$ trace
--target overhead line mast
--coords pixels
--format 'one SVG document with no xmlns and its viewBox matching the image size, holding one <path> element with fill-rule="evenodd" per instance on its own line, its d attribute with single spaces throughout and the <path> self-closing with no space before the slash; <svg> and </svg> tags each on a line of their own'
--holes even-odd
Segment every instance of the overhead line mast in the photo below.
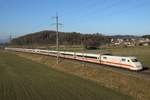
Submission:
<svg viewBox="0 0 150 100">
<path fill-rule="evenodd" d="M 52 17 L 56 19 L 56 24 L 55 22 L 56 28 L 56 44 L 57 56 L 57 64 L 59 64 L 59 25 L 63 25 L 60 23 L 59 22 L 59 18 L 57 12 L 55 17 Z"/>
</svg>

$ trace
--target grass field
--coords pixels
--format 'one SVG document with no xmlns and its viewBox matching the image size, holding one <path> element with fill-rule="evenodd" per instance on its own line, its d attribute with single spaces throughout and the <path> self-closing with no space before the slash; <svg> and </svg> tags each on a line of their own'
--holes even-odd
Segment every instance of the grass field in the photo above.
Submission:
<svg viewBox="0 0 150 100">
<path fill-rule="evenodd" d="M 60 63 L 58 64 L 56 64 L 56 59 L 53 57 L 41 55 L 25 53 L 15 52 L 10 52 L 24 58 L 43 64 L 44 64 L 49 67 L 54 69 L 62 71 L 66 73 L 72 74 L 83 78 L 90 79 L 90 80 L 98 82 L 99 84 L 104 86 L 105 87 L 110 88 L 124 94 L 129 95 L 137 99 L 138 100 L 150 100 L 150 86 L 149 88 L 150 81 L 147 75 L 147 78 L 144 76 L 137 73 L 132 74 L 127 73 L 127 71 L 117 71 L 105 69 L 104 66 L 93 64 L 88 63 L 84 67 L 82 62 L 74 61 L 65 59 L 61 59 Z"/>
<path fill-rule="evenodd" d="M 134 99 L 130 97 L 122 94 L 110 89 L 103 87 L 96 83 L 89 80 L 83 79 L 76 76 L 72 76 L 72 75 L 57 71 L 46 66 L 42 64 L 36 63 L 32 61 L 26 59 L 3 51 L 0 51 L 0 100 L 129 100 Z"/>
</svg>

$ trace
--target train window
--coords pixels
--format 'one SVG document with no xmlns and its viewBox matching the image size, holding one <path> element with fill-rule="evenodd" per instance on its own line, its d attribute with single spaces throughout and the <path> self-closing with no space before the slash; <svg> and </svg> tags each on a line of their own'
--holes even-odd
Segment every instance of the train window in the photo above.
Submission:
<svg viewBox="0 0 150 100">
<path fill-rule="evenodd" d="M 88 56 L 84 56 L 88 58 L 93 58 L 97 59 L 97 57 Z"/>
<path fill-rule="evenodd" d="M 138 62 L 138 60 L 136 59 L 131 59 L 133 63 L 134 62 Z"/>
<path fill-rule="evenodd" d="M 72 54 L 63 54 L 62 52 L 62 55 L 74 55 Z"/>
<path fill-rule="evenodd" d="M 107 57 L 103 57 L 103 59 L 107 59 Z"/>
<path fill-rule="evenodd" d="M 82 55 L 78 55 L 76 56 L 81 57 L 92 58 L 97 59 L 97 57 L 88 56 L 84 55 L 86 56 Z"/>
<path fill-rule="evenodd" d="M 82 55 L 76 55 L 79 57 L 85 57 Z"/>
<path fill-rule="evenodd" d="M 127 60 L 125 59 L 120 59 L 125 62 Z"/>
</svg>

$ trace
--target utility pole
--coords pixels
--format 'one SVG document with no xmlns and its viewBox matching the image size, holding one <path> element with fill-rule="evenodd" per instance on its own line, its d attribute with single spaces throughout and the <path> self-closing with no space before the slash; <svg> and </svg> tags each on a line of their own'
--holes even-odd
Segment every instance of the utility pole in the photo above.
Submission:
<svg viewBox="0 0 150 100">
<path fill-rule="evenodd" d="M 55 17 L 52 18 L 55 18 L 56 21 L 55 26 L 56 24 L 56 44 L 57 56 L 57 64 L 59 64 L 59 25 L 63 25 L 60 23 L 59 22 L 59 18 L 57 12 Z"/>
<path fill-rule="evenodd" d="M 57 65 L 59 62 L 59 38 L 58 25 L 58 15 L 56 13 L 56 42 L 57 54 Z"/>
</svg>

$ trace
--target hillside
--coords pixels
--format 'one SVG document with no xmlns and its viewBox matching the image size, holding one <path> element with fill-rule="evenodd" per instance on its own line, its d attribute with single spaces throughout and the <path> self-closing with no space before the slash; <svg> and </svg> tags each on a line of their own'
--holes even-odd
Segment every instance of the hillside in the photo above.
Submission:
<svg viewBox="0 0 150 100">
<path fill-rule="evenodd" d="M 59 32 L 59 43 L 63 45 L 81 45 L 83 43 L 85 47 L 96 46 L 103 45 L 101 44 L 106 44 L 110 42 L 110 38 L 108 36 L 104 36 L 104 35 L 98 33 L 94 34 L 85 34 L 74 32 Z M 18 37 L 12 40 L 11 43 L 11 44 L 18 45 L 22 45 L 39 44 L 55 44 L 56 42 L 56 32 L 54 31 L 41 31 L 39 32 L 31 33 L 24 36 Z"/>
</svg>

